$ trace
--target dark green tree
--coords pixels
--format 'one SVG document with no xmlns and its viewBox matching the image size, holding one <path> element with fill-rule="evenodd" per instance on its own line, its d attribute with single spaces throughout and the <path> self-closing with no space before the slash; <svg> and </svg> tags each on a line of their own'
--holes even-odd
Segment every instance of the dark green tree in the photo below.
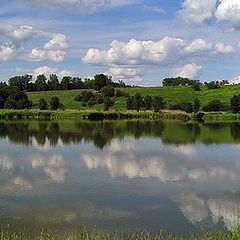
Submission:
<svg viewBox="0 0 240 240">
<path fill-rule="evenodd" d="M 51 110 L 57 110 L 60 106 L 60 101 L 58 97 L 55 96 L 51 98 L 50 102 L 50 106 Z"/>
<path fill-rule="evenodd" d="M 109 107 L 112 107 L 114 105 L 114 101 L 109 97 L 105 97 L 104 100 L 103 104 L 104 102 L 104 110 L 107 111 L 111 108 Z"/>
<path fill-rule="evenodd" d="M 103 74 L 99 74 L 94 76 L 93 87 L 96 91 L 100 91 L 103 87 L 111 84 L 112 82 L 111 77 Z"/>
<path fill-rule="evenodd" d="M 35 82 L 36 90 L 39 91 L 44 91 L 48 90 L 48 86 L 46 80 L 47 82 L 47 80 L 46 76 L 42 74 L 43 75 L 38 75 L 36 80 Z"/>
<path fill-rule="evenodd" d="M 164 99 L 160 96 L 156 96 L 155 98 L 154 96 L 153 103 L 153 107 L 155 112 L 159 112 L 160 110 L 164 109 L 166 104 Z"/>
<path fill-rule="evenodd" d="M 142 97 L 140 93 L 136 93 L 133 98 L 133 109 L 139 111 L 144 107 L 144 102 Z"/>
<path fill-rule="evenodd" d="M 146 110 L 148 110 L 152 109 L 153 105 L 153 98 L 151 96 L 147 95 L 144 99 L 145 107 Z"/>
<path fill-rule="evenodd" d="M 46 100 L 42 98 L 39 100 L 39 104 L 38 105 L 40 110 L 47 110 L 48 108 L 48 104 Z"/>
<path fill-rule="evenodd" d="M 129 110 L 133 109 L 133 97 L 131 96 L 129 96 L 126 101 L 126 106 L 127 110 Z"/>
<path fill-rule="evenodd" d="M 101 90 L 103 97 L 113 97 L 114 96 L 115 90 L 113 86 L 109 85 L 105 86 L 101 89 Z"/>
<path fill-rule="evenodd" d="M 230 103 L 231 109 L 233 113 L 239 113 L 240 111 L 240 95 L 235 95 L 231 98 Z"/>
<path fill-rule="evenodd" d="M 52 74 L 52 76 L 51 74 L 48 82 L 48 89 L 54 90 L 58 90 L 59 88 L 59 84 L 60 86 L 59 82 L 58 77 L 56 74 Z"/>
<path fill-rule="evenodd" d="M 72 89 L 71 78 L 70 76 L 64 76 L 61 81 L 61 85 L 60 83 L 61 89 L 65 90 L 69 90 Z"/>
<path fill-rule="evenodd" d="M 199 99 L 197 97 L 194 101 L 193 106 L 193 110 L 195 113 L 199 111 L 201 106 L 201 103 Z"/>
</svg>

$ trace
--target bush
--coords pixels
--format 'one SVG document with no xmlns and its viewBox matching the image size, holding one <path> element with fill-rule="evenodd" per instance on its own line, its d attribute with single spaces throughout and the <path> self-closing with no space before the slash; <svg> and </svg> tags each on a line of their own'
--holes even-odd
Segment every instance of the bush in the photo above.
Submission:
<svg viewBox="0 0 240 240">
<path fill-rule="evenodd" d="M 178 103 L 171 106 L 170 107 L 171 110 L 181 110 L 186 112 L 189 113 L 193 112 L 193 104 L 189 102 L 184 102 L 182 103 Z"/>
<path fill-rule="evenodd" d="M 158 112 L 162 109 L 164 109 L 166 104 L 164 100 L 161 96 L 156 96 L 153 100 L 153 107 L 155 112 Z"/>
<path fill-rule="evenodd" d="M 193 110 L 195 113 L 199 111 L 201 106 L 201 103 L 199 99 L 197 97 L 194 101 L 193 106 Z"/>
<path fill-rule="evenodd" d="M 104 100 L 104 110 L 107 111 L 108 111 L 110 107 L 114 105 L 114 101 L 109 97 L 105 97 Z"/>
<path fill-rule="evenodd" d="M 206 83 L 207 88 L 210 89 L 216 89 L 220 88 L 220 83 L 219 82 L 211 81 L 213 82 Z"/>
<path fill-rule="evenodd" d="M 101 89 L 101 90 L 103 97 L 113 97 L 115 92 L 115 90 L 113 86 L 109 85 L 106 86 Z"/>
<path fill-rule="evenodd" d="M 127 93 L 118 89 L 117 89 L 115 93 L 115 96 L 118 97 L 129 97 L 129 93 Z"/>
<path fill-rule="evenodd" d="M 193 86 L 193 89 L 196 91 L 201 91 L 201 85 L 199 83 L 195 83 Z"/>
<path fill-rule="evenodd" d="M 60 106 L 60 101 L 58 97 L 54 96 L 54 98 L 53 96 L 50 102 L 50 106 L 51 110 L 57 110 Z"/>
<path fill-rule="evenodd" d="M 224 111 L 228 110 L 228 108 L 225 103 L 224 103 L 219 100 L 213 100 L 211 101 L 207 104 L 208 105 L 203 106 L 202 110 L 206 112 L 215 112 Z"/>
<path fill-rule="evenodd" d="M 46 100 L 41 98 L 39 101 L 39 104 L 38 105 L 40 110 L 44 110 L 48 109 L 48 104 Z"/>
<path fill-rule="evenodd" d="M 82 94 L 80 94 L 75 97 L 75 101 L 79 101 L 78 102 L 82 101 L 82 97 L 83 99 Z"/>
<path fill-rule="evenodd" d="M 94 94 L 92 92 L 88 91 L 83 91 L 82 94 L 82 101 L 86 103 L 92 98 L 94 98 Z"/>
<path fill-rule="evenodd" d="M 239 113 L 240 111 L 240 95 L 234 95 L 231 99 L 230 101 L 231 109 L 233 113 Z"/>
</svg>

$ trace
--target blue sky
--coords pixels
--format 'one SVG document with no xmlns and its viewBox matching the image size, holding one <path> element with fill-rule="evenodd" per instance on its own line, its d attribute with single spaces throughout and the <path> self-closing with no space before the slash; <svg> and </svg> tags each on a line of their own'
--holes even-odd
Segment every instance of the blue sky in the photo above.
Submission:
<svg viewBox="0 0 240 240">
<path fill-rule="evenodd" d="M 203 81 L 230 79 L 240 75 L 240 0 L 150 0 L 146 1 L 138 0 L 0 0 L 0 76 L 3 81 L 14 75 L 30 74 L 34 75 L 56 73 L 60 76 L 71 74 L 85 78 L 102 72 L 113 76 L 115 80 L 123 80 L 130 84 L 149 85 L 160 85 L 163 77 L 180 76 L 194 78 Z"/>
</svg>

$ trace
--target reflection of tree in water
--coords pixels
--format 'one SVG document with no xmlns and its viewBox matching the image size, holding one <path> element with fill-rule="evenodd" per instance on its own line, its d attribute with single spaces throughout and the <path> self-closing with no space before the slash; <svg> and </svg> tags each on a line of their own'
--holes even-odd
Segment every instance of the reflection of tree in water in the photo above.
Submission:
<svg viewBox="0 0 240 240">
<path fill-rule="evenodd" d="M 239 142 L 240 140 L 240 124 L 238 123 L 234 123 L 230 125 L 231 135 L 232 136 L 234 140 Z"/>
<path fill-rule="evenodd" d="M 104 121 L 92 122 L 88 121 L 76 122 L 33 122 L 0 122 L 0 137 L 4 138 L 8 137 L 9 141 L 18 144 L 30 145 L 34 144 L 33 140 L 40 146 L 45 146 L 45 144 L 52 146 L 56 146 L 60 139 L 64 145 L 81 143 L 81 141 L 92 142 L 96 147 L 101 149 L 110 144 L 113 138 L 123 138 L 126 136 L 133 136 L 137 139 L 146 136 L 159 137 L 166 144 L 185 144 L 192 143 L 199 139 L 205 143 L 223 143 L 227 141 L 238 142 L 240 141 L 240 124 L 234 124 L 230 125 L 224 124 L 194 124 L 190 123 L 186 124 L 176 123 L 165 123 L 158 121 Z"/>
</svg>

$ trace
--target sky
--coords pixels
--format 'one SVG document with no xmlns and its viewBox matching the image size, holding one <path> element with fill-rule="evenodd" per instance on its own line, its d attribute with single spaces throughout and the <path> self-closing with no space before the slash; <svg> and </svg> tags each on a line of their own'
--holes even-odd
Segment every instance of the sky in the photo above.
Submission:
<svg viewBox="0 0 240 240">
<path fill-rule="evenodd" d="M 147 86 L 160 85 L 163 78 L 181 76 L 199 80 L 203 82 L 214 80 L 230 80 L 240 75 L 240 0 L 130 0 L 0 0 L 0 80 L 7 81 L 9 77 L 17 75 L 31 74 L 35 77 L 40 74 L 48 74 L 56 73 L 61 77 L 67 75 L 77 76 L 87 78 L 99 73 L 111 75 L 115 81 L 122 80 L 129 84 Z"/>
</svg>

